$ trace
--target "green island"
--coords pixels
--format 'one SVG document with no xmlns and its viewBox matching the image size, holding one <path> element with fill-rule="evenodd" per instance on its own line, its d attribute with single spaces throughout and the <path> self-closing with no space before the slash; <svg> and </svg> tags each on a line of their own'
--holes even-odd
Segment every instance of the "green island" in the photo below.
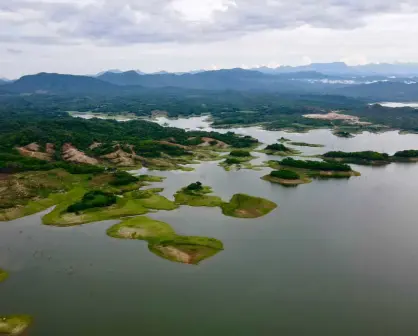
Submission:
<svg viewBox="0 0 418 336">
<path fill-rule="evenodd" d="M 212 188 L 208 186 L 203 186 L 201 182 L 191 183 L 189 186 L 185 187 L 180 190 L 174 195 L 175 203 L 181 205 L 187 205 L 197 207 L 203 206 L 208 207 L 216 207 L 221 206 L 223 202 L 221 198 L 217 196 L 212 196 L 207 194 L 212 193 Z"/>
<path fill-rule="evenodd" d="M 393 162 L 418 162 L 418 150 L 404 150 L 396 152 L 392 157 L 386 153 L 382 153 L 371 151 L 350 152 L 334 151 L 325 153 L 322 158 L 327 161 L 333 161 L 349 163 L 357 164 L 362 165 L 369 165 L 378 166 L 385 165 L 389 164 Z"/>
<path fill-rule="evenodd" d="M 347 131 L 345 131 L 338 129 L 334 129 L 332 133 L 336 136 L 342 138 L 353 138 L 354 136 L 353 134 Z"/>
<path fill-rule="evenodd" d="M 0 282 L 5 281 L 7 279 L 9 275 L 5 270 L 1 269 L 0 270 Z"/>
<path fill-rule="evenodd" d="M 245 218 L 256 218 L 264 216 L 276 208 L 277 204 L 268 200 L 243 194 L 235 194 L 228 203 L 219 198 L 221 197 L 208 195 L 207 194 L 212 192 L 212 188 L 203 185 L 199 182 L 195 182 L 177 192 L 174 196 L 177 204 L 193 206 L 220 207 L 224 215 L 232 217 Z"/>
<path fill-rule="evenodd" d="M 303 142 L 298 142 L 292 141 L 288 143 L 291 145 L 303 147 L 315 147 L 320 148 L 325 146 L 321 144 L 315 144 Z"/>
<path fill-rule="evenodd" d="M 6 179 L 0 180 L 0 190 L 4 190 L 0 195 L 1 206 L 0 211 L 0 221 L 7 221 L 37 213 L 56 205 L 54 209 L 43 217 L 44 224 L 53 225 L 75 225 L 100 220 L 115 218 L 125 215 L 137 215 L 145 213 L 150 209 L 169 209 L 177 207 L 172 203 L 158 194 L 158 190 L 152 189 L 145 195 L 138 195 L 138 189 L 150 183 L 141 181 L 141 177 L 135 177 L 124 171 L 111 172 L 107 171 L 96 174 L 72 174 L 63 169 L 54 169 L 47 171 L 32 171 L 9 175 Z"/>
<path fill-rule="evenodd" d="M 232 196 L 230 201 L 221 205 L 222 213 L 227 216 L 235 217 L 240 218 L 257 218 L 266 215 L 272 211 L 277 208 L 277 204 L 273 202 L 266 199 L 247 195 L 245 194 L 236 194 Z"/>
<path fill-rule="evenodd" d="M 182 236 L 176 234 L 169 224 L 146 217 L 141 216 L 133 218 L 126 219 L 108 229 L 107 233 L 110 237 L 122 239 L 134 239 L 147 241 L 149 250 L 158 256 L 168 260 L 183 263 L 197 265 L 202 261 L 213 256 L 223 250 L 223 243 L 217 239 L 204 237 Z"/>
<path fill-rule="evenodd" d="M 360 173 L 355 171 L 348 165 L 343 163 L 335 162 L 320 161 L 306 160 L 296 160 L 292 158 L 286 158 L 280 161 L 268 161 L 269 166 L 274 169 L 279 169 L 284 168 L 288 170 L 291 170 L 299 174 L 302 179 L 317 178 L 347 178 L 353 176 L 360 176 Z"/>
<path fill-rule="evenodd" d="M 391 157 L 392 161 L 397 162 L 418 162 L 418 150 L 402 150 L 404 151 L 399 151 L 397 152 Z"/>
<path fill-rule="evenodd" d="M 223 161 L 219 163 L 219 166 L 224 168 L 226 171 L 230 171 L 233 168 L 242 169 L 240 168 L 249 169 L 256 169 L 259 167 L 257 166 L 253 166 L 248 162 L 255 158 L 255 156 L 252 156 L 250 151 L 246 150 L 238 149 L 235 150 L 232 150 L 228 155 L 223 157 L 224 159 Z"/>
<path fill-rule="evenodd" d="M 287 169 L 281 169 L 279 170 L 275 170 L 273 171 L 269 174 L 262 177 L 260 178 L 262 179 L 273 183 L 277 183 L 286 186 L 296 186 L 300 184 L 304 184 L 312 182 L 312 180 L 304 176 L 303 176 L 295 171 Z"/>
<path fill-rule="evenodd" d="M 284 142 L 289 142 L 292 140 L 284 137 L 282 137 L 277 140 L 278 141 L 283 143 Z"/>
<path fill-rule="evenodd" d="M 129 216 L 143 215 L 153 210 L 175 210 L 178 206 L 171 201 L 159 194 L 163 189 L 155 189 L 137 190 L 129 191 L 117 196 L 115 202 L 113 203 L 93 201 L 93 207 L 82 206 L 82 210 L 74 212 L 74 207 L 77 209 L 86 202 L 85 198 L 91 194 L 92 192 L 85 193 L 85 190 L 79 189 L 78 193 L 74 193 L 74 197 L 69 197 L 63 202 L 57 205 L 54 210 L 47 214 L 42 219 L 44 224 L 56 226 L 68 226 L 77 225 Z M 102 193 L 98 191 L 92 191 L 96 194 L 99 194 L 99 199 L 103 199 Z"/>
<path fill-rule="evenodd" d="M 332 151 L 324 154 L 322 159 L 329 161 L 349 163 L 363 165 L 369 165 L 378 166 L 390 164 L 391 162 L 390 156 L 388 154 L 371 151 L 349 152 L 336 151 Z"/>
<path fill-rule="evenodd" d="M 0 335 L 5 335 L 10 336 L 21 335 L 25 332 L 32 322 L 32 318 L 28 315 L 13 315 L 9 316 L 0 316 Z"/>
<path fill-rule="evenodd" d="M 267 146 L 262 150 L 260 151 L 269 155 L 284 156 L 288 156 L 300 154 L 301 152 L 295 149 L 286 146 L 282 144 L 275 143 Z"/>
</svg>

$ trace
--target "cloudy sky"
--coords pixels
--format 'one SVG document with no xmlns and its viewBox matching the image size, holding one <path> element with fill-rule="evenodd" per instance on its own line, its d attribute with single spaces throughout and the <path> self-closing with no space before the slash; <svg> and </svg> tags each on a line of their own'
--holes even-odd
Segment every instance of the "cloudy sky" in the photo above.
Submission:
<svg viewBox="0 0 418 336">
<path fill-rule="evenodd" d="M 181 0 L 0 0 L 0 77 L 15 78 L 23 74 L 34 73 L 42 71 L 81 74 L 89 74 L 108 69 L 138 69 L 148 72 L 161 70 L 180 71 L 195 69 L 290 65 L 304 64 L 314 62 L 344 61 L 350 64 L 360 64 L 372 62 L 418 62 L 418 0 Z"/>
</svg>

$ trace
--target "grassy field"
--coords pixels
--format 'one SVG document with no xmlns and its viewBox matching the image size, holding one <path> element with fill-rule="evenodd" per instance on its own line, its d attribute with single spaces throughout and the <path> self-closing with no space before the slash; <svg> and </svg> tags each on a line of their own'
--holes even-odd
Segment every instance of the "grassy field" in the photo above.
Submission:
<svg viewBox="0 0 418 336">
<path fill-rule="evenodd" d="M 68 206 L 81 199 L 86 190 L 80 190 L 64 202 L 60 203 L 52 212 L 43 217 L 43 223 L 47 225 L 62 226 L 70 226 L 83 224 L 111 219 L 115 219 L 123 217 L 142 215 L 148 213 L 150 209 L 157 210 L 173 210 L 178 207 L 175 203 L 156 193 L 161 191 L 161 189 L 150 189 L 146 190 L 136 191 L 126 193 L 122 196 L 118 198 L 116 204 L 107 207 L 95 208 L 90 209 L 76 213 L 70 213 L 66 211 Z"/>
<path fill-rule="evenodd" d="M 21 335 L 28 328 L 32 321 L 31 317 L 27 315 L 13 315 L 11 316 L 0 316 L 0 334 L 3 335 Z"/>
<path fill-rule="evenodd" d="M 274 183 L 280 184 L 284 186 L 295 186 L 301 184 L 305 184 L 310 183 L 313 181 L 312 180 L 306 177 L 300 177 L 302 178 L 292 180 L 274 177 L 270 175 L 266 175 L 260 178 L 263 180 L 268 181 Z"/>
<path fill-rule="evenodd" d="M 155 244 L 149 244 L 149 250 L 155 254 L 171 261 L 197 265 L 202 261 L 211 257 L 218 253 L 224 249 L 222 242 L 214 238 L 187 236 L 177 236 L 170 239 L 161 241 Z"/>
<path fill-rule="evenodd" d="M 8 277 L 8 273 L 4 270 L 0 269 L 0 282 L 1 282 L 7 279 Z"/>
<path fill-rule="evenodd" d="M 203 190 L 194 192 L 189 191 L 184 188 L 178 191 L 174 196 L 176 204 L 183 205 L 187 205 L 195 207 L 216 207 L 220 206 L 223 202 L 221 198 L 217 196 L 206 195 L 212 192 L 212 188 L 204 185 Z"/>
<path fill-rule="evenodd" d="M 114 238 L 129 239 L 135 239 L 151 241 L 158 241 L 162 239 L 170 239 L 176 235 L 174 231 L 169 224 L 159 221 L 154 220 L 148 217 L 142 216 L 131 218 L 122 221 L 122 222 L 113 226 L 106 231 L 108 235 Z"/>
<path fill-rule="evenodd" d="M 75 185 L 85 185 L 88 181 L 89 175 L 73 175 L 61 169 L 54 169 L 54 170 L 38 172 L 30 172 L 11 175 L 6 179 L 0 180 L 0 221 L 7 221 L 33 214 L 44 210 L 63 201 L 67 192 L 72 189 Z"/>
<path fill-rule="evenodd" d="M 273 202 L 263 198 L 255 197 L 244 194 L 235 194 L 228 203 L 223 203 L 221 207 L 223 214 L 227 216 L 242 218 L 256 218 L 261 217 L 269 213 L 277 207 L 277 204 Z"/>
<path fill-rule="evenodd" d="M 124 220 L 120 223 L 113 226 L 106 231 L 110 237 L 122 239 L 134 239 L 147 241 L 149 250 L 155 254 L 163 258 L 171 261 L 189 264 L 196 264 L 214 255 L 223 250 L 223 245 L 221 241 L 213 238 L 204 237 L 182 236 L 177 235 L 169 224 L 143 216 Z"/>
<path fill-rule="evenodd" d="M 166 177 L 150 175 L 140 175 L 138 177 L 141 182 L 163 182 L 166 178 Z"/>
</svg>

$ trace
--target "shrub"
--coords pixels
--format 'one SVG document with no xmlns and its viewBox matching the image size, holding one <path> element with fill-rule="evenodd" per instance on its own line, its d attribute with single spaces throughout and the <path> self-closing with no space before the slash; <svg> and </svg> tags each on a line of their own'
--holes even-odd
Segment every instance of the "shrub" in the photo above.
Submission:
<svg viewBox="0 0 418 336">
<path fill-rule="evenodd" d="M 187 191 L 198 191 L 203 190 L 203 188 L 202 183 L 198 181 L 199 182 L 192 183 L 188 186 L 186 188 Z"/>
<path fill-rule="evenodd" d="M 99 190 L 94 190 L 96 191 L 91 191 L 86 193 L 83 197 L 81 201 L 75 203 L 75 204 L 71 205 L 67 208 L 67 212 L 77 212 L 92 208 L 102 207 L 106 207 L 116 203 L 117 199 L 115 195 L 108 193 L 103 192 Z"/>
</svg>

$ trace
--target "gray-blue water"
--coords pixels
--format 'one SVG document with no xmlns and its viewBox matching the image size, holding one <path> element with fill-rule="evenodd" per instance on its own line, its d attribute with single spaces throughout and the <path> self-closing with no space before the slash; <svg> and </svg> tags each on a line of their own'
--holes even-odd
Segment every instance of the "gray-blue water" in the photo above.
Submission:
<svg viewBox="0 0 418 336">
<path fill-rule="evenodd" d="M 354 166 L 363 176 L 346 180 L 320 180 L 294 188 L 286 188 L 258 179 L 270 170 L 226 172 L 214 163 L 201 163 L 194 172 L 158 172 L 154 174 L 169 177 L 163 182 L 154 185 L 166 187 L 164 194 L 170 196 L 181 187 L 197 179 L 214 188 L 214 193 L 226 199 L 239 192 L 274 200 L 280 207 L 261 219 L 238 219 L 223 216 L 219 209 L 182 207 L 172 212 L 159 212 L 150 216 L 171 224 L 180 234 L 210 236 L 223 240 L 225 250 L 198 266 L 171 263 L 149 252 L 145 242 L 117 240 L 106 236 L 106 230 L 115 220 L 69 228 L 42 227 L 40 214 L 0 224 L 0 267 L 10 270 L 10 278 L 0 285 L 0 314 L 32 314 L 36 320 L 31 331 L 31 336 L 196 335 L 337 336 L 418 335 L 418 285 L 418 164 L 394 164 L 378 168 Z M 329 149 L 350 150 L 370 149 L 389 152 L 418 147 L 418 135 L 402 135 L 392 132 L 379 135 L 364 134 L 351 139 L 336 138 L 329 131 L 321 130 L 303 134 L 286 134 L 282 132 L 267 132 L 251 128 L 238 130 L 255 136 L 269 144 L 282 136 L 298 141 L 326 144 L 327 148 L 301 148 L 306 153 L 320 153 Z M 180 120 L 184 126 L 191 120 Z"/>
</svg>

